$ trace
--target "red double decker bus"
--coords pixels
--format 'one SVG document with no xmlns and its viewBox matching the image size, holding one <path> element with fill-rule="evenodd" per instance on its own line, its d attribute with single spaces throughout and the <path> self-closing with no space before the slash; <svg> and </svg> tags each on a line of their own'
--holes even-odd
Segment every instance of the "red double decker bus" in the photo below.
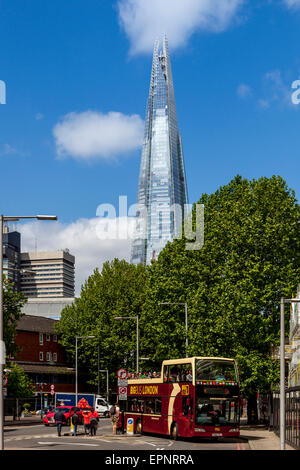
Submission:
<svg viewBox="0 0 300 470">
<path fill-rule="evenodd" d="M 146 432 L 167 435 L 174 439 L 178 437 L 207 437 L 211 438 L 226 437 L 239 437 L 240 409 L 240 394 L 238 372 L 236 361 L 233 359 L 213 357 L 194 357 L 181 359 L 163 361 L 160 378 L 128 379 L 127 400 L 121 402 L 124 432 L 127 428 L 128 418 L 133 425 L 133 432 L 138 433 Z"/>
</svg>

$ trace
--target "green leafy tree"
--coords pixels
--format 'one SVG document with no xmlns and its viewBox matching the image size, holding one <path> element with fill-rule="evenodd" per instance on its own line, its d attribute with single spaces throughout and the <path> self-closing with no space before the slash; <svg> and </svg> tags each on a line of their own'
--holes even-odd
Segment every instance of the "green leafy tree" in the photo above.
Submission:
<svg viewBox="0 0 300 470">
<path fill-rule="evenodd" d="M 74 363 L 75 349 L 75 336 L 95 335 L 97 339 L 79 341 L 79 364 L 89 373 L 92 383 L 96 384 L 98 344 L 100 346 L 101 368 L 112 371 L 111 378 L 115 378 L 115 372 L 121 366 L 134 370 L 136 345 L 135 325 L 133 320 L 115 321 L 116 316 L 140 316 L 140 353 L 152 359 L 146 366 L 158 368 L 165 358 L 185 357 L 185 326 L 183 305 L 158 305 L 162 302 L 188 302 L 189 347 L 188 355 L 235 357 L 239 364 L 242 389 L 250 404 L 256 403 L 256 391 L 263 393 L 270 390 L 271 385 L 278 382 L 279 372 L 278 362 L 272 358 L 271 347 L 279 344 L 279 303 L 281 297 L 290 297 L 296 289 L 300 276 L 300 241 L 299 206 L 294 193 L 280 176 L 249 181 L 238 176 L 211 195 L 203 194 L 198 202 L 205 205 L 205 241 L 202 250 L 186 250 L 186 240 L 175 240 L 167 245 L 158 258 L 150 267 L 134 266 L 119 260 L 104 264 L 101 273 L 96 269 L 82 288 L 81 295 L 73 305 L 63 310 L 59 325 L 62 341 Z"/>
<path fill-rule="evenodd" d="M 13 342 L 16 334 L 16 328 L 20 319 L 24 314 L 20 311 L 26 302 L 24 295 L 13 290 L 13 284 L 4 277 L 3 294 L 3 314 L 4 336 L 4 340 L 6 347 L 6 352 L 7 356 L 14 356 L 17 351 L 17 345 Z"/>
<path fill-rule="evenodd" d="M 186 251 L 186 240 L 176 240 L 167 245 L 151 268 L 142 319 L 144 330 L 144 347 L 156 362 L 160 362 L 163 358 L 184 357 L 185 351 L 184 306 L 158 306 L 159 302 L 188 302 L 189 355 L 209 355 L 238 358 L 243 391 L 252 404 L 258 390 L 262 392 L 268 391 L 272 383 L 278 383 L 278 363 L 272 358 L 271 347 L 279 344 L 279 303 L 281 297 L 290 297 L 295 290 L 300 276 L 300 240 L 299 207 L 293 192 L 279 176 L 249 181 L 238 176 L 234 180 L 211 195 L 203 194 L 198 203 L 205 204 L 205 239 L 203 249 L 195 251 Z"/>
<path fill-rule="evenodd" d="M 129 368 L 135 368 L 135 359 L 136 343 L 135 324 L 133 320 L 115 320 L 115 317 L 140 315 L 144 298 L 147 268 L 130 264 L 123 260 L 116 260 L 104 263 L 102 271 L 96 269 L 82 287 L 80 296 L 72 305 L 65 308 L 62 312 L 57 332 L 61 335 L 61 343 L 66 349 L 73 364 L 75 363 L 75 337 L 94 335 L 96 339 L 78 339 L 78 367 L 87 372 L 89 377 L 89 381 L 96 389 L 97 377 L 98 346 L 100 353 L 100 368 L 109 370 L 111 374 L 110 382 L 116 379 L 116 370 L 122 366 Z"/>
<path fill-rule="evenodd" d="M 7 396 L 15 398 L 15 399 L 20 398 L 30 398 L 34 396 L 35 388 L 31 381 L 20 366 L 15 363 L 11 363 L 8 367 L 9 371 L 7 374 L 8 378 L 7 389 Z M 13 406 L 13 419 L 17 418 L 16 417 L 16 400 Z"/>
<path fill-rule="evenodd" d="M 7 390 L 7 396 L 17 398 L 31 398 L 34 394 L 35 388 L 31 381 L 20 366 L 15 363 L 11 363 L 8 367 L 10 372 L 7 372 L 8 379 Z"/>
</svg>

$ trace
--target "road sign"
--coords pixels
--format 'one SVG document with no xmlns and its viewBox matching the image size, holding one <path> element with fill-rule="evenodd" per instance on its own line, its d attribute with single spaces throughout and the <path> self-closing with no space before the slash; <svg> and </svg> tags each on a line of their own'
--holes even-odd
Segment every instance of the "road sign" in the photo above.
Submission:
<svg viewBox="0 0 300 470">
<path fill-rule="evenodd" d="M 50 393 L 51 393 L 52 397 L 55 393 L 54 389 L 53 388 Z"/>
<path fill-rule="evenodd" d="M 3 374 L 3 387 L 5 388 L 6 387 L 8 382 L 8 378 L 6 374 Z"/>
<path fill-rule="evenodd" d="M 117 375 L 118 379 L 127 379 L 128 375 L 127 371 L 125 371 L 127 370 L 122 368 L 117 371 Z"/>
<path fill-rule="evenodd" d="M 52 384 L 51 383 L 50 389 L 53 390 L 55 389 L 54 385 Z"/>
<path fill-rule="evenodd" d="M 118 390 L 119 400 L 127 400 L 127 387 L 118 387 Z"/>
<path fill-rule="evenodd" d="M 118 386 L 121 387 L 127 387 L 128 383 L 128 380 L 126 379 L 118 379 Z"/>
</svg>

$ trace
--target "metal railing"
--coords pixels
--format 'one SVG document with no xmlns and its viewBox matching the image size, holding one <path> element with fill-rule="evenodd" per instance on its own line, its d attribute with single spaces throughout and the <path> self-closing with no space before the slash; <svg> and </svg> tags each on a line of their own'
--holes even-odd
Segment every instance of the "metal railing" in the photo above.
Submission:
<svg viewBox="0 0 300 470">
<path fill-rule="evenodd" d="M 286 390 L 285 395 L 285 442 L 295 448 L 300 450 L 300 431 L 299 427 L 300 415 L 300 386 L 292 387 Z M 280 395 L 279 391 L 275 391 L 272 395 L 273 409 L 273 414 L 272 418 L 273 428 L 274 432 L 278 435 L 280 434 Z"/>
<path fill-rule="evenodd" d="M 8 417 L 12 417 L 17 420 L 19 420 L 26 409 L 29 414 L 34 414 L 41 409 L 41 403 L 39 397 L 27 398 L 19 398 L 9 397 L 4 399 L 4 420 L 8 419 Z M 29 406 L 23 407 L 28 404 Z"/>
</svg>

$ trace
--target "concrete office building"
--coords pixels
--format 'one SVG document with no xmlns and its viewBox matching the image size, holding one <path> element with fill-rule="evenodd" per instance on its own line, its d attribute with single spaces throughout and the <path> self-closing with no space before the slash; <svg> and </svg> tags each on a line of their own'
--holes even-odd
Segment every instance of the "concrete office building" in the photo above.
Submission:
<svg viewBox="0 0 300 470">
<path fill-rule="evenodd" d="M 75 257 L 69 253 L 67 249 L 64 250 L 21 253 L 21 270 L 27 270 L 34 271 L 34 273 L 21 273 L 21 291 L 27 298 L 74 298 L 75 276 Z"/>
<path fill-rule="evenodd" d="M 73 297 L 51 297 L 47 298 L 39 297 L 28 297 L 26 304 L 22 308 L 22 313 L 29 316 L 36 316 L 40 317 L 51 318 L 54 320 L 60 320 L 62 310 L 67 306 L 69 306 L 74 302 L 75 298 Z"/>
<path fill-rule="evenodd" d="M 289 364 L 289 387 L 293 387 L 300 386 L 300 303 L 292 303 L 290 309 L 290 338 L 289 336 L 290 344 L 291 360 Z M 300 300 L 300 285 L 299 283 L 297 294 L 295 298 Z"/>
</svg>

